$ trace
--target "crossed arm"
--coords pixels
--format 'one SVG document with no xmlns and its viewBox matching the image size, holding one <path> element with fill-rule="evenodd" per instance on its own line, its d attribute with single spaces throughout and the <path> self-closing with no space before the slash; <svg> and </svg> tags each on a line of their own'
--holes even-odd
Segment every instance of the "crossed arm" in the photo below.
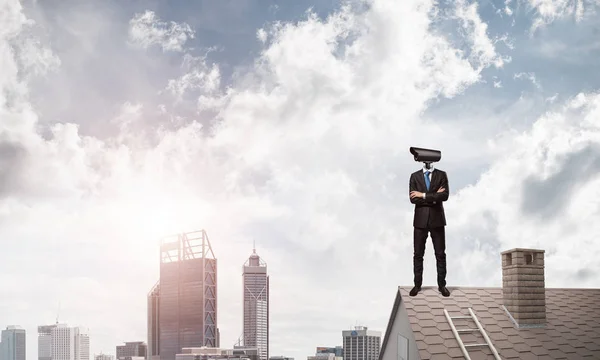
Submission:
<svg viewBox="0 0 600 360">
<path fill-rule="evenodd" d="M 417 183 L 415 177 L 411 176 L 409 184 L 409 190 L 410 202 L 417 205 L 422 205 L 431 204 L 448 200 L 449 194 L 449 190 L 448 181 L 446 173 L 444 173 L 440 188 L 434 192 L 427 192 L 425 195 L 425 199 L 423 199 L 423 193 L 417 191 Z"/>
</svg>

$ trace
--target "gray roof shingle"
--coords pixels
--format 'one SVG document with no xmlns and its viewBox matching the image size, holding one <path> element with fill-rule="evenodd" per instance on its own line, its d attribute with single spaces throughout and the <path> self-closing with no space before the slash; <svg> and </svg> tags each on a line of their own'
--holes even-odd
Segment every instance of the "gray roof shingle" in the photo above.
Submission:
<svg viewBox="0 0 600 360">
<path fill-rule="evenodd" d="M 465 359 L 444 315 L 445 308 L 451 316 L 469 315 L 468 308 L 471 307 L 502 359 L 600 359 L 600 289 L 568 289 L 546 288 L 546 310 L 547 322 L 544 328 L 517 328 L 502 306 L 502 288 L 491 288 L 449 287 L 452 293 L 448 298 L 441 297 L 436 287 L 423 287 L 421 292 L 415 297 L 409 297 L 410 287 L 399 287 L 379 358 L 382 359 L 392 326 L 398 311 L 405 308 L 407 313 L 421 359 Z M 493 359 L 491 351 L 486 347 L 468 349 L 472 359 Z M 464 343 L 481 343 L 486 342 L 479 332 L 460 334 Z M 477 328 L 471 319 L 454 319 L 456 328 Z"/>
</svg>

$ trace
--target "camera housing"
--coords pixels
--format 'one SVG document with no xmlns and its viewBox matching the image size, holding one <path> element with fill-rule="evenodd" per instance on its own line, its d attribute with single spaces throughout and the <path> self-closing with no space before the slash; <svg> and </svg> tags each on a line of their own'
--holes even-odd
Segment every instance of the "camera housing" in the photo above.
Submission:
<svg viewBox="0 0 600 360">
<path fill-rule="evenodd" d="M 420 162 L 427 164 L 440 161 L 441 159 L 441 151 L 439 150 L 428 149 L 415 147 L 410 147 L 409 152 L 414 156 L 414 160 Z"/>
</svg>

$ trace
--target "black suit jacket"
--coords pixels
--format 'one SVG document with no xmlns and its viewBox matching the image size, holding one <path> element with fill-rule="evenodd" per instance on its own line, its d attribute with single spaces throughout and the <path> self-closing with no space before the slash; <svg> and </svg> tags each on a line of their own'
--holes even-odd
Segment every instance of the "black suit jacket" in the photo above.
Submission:
<svg viewBox="0 0 600 360">
<path fill-rule="evenodd" d="M 427 190 L 422 169 L 411 174 L 409 185 L 409 191 L 417 191 L 426 193 L 426 198 L 410 198 L 411 203 L 415 204 L 415 208 L 413 226 L 419 228 L 436 227 L 445 226 L 446 222 L 443 204 L 449 197 L 449 190 L 447 174 L 443 171 L 436 168 L 430 176 L 431 180 L 429 191 Z M 437 192 L 442 186 L 446 190 L 443 192 Z"/>
</svg>

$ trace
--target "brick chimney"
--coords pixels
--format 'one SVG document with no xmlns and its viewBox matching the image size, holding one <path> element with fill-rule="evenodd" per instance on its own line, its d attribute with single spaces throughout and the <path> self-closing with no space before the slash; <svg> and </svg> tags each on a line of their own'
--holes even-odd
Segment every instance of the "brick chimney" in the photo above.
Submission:
<svg viewBox="0 0 600 360">
<path fill-rule="evenodd" d="M 503 303 L 506 310 L 519 328 L 543 327 L 546 322 L 545 287 L 544 272 L 544 250 L 516 248 L 502 252 Z"/>
</svg>

